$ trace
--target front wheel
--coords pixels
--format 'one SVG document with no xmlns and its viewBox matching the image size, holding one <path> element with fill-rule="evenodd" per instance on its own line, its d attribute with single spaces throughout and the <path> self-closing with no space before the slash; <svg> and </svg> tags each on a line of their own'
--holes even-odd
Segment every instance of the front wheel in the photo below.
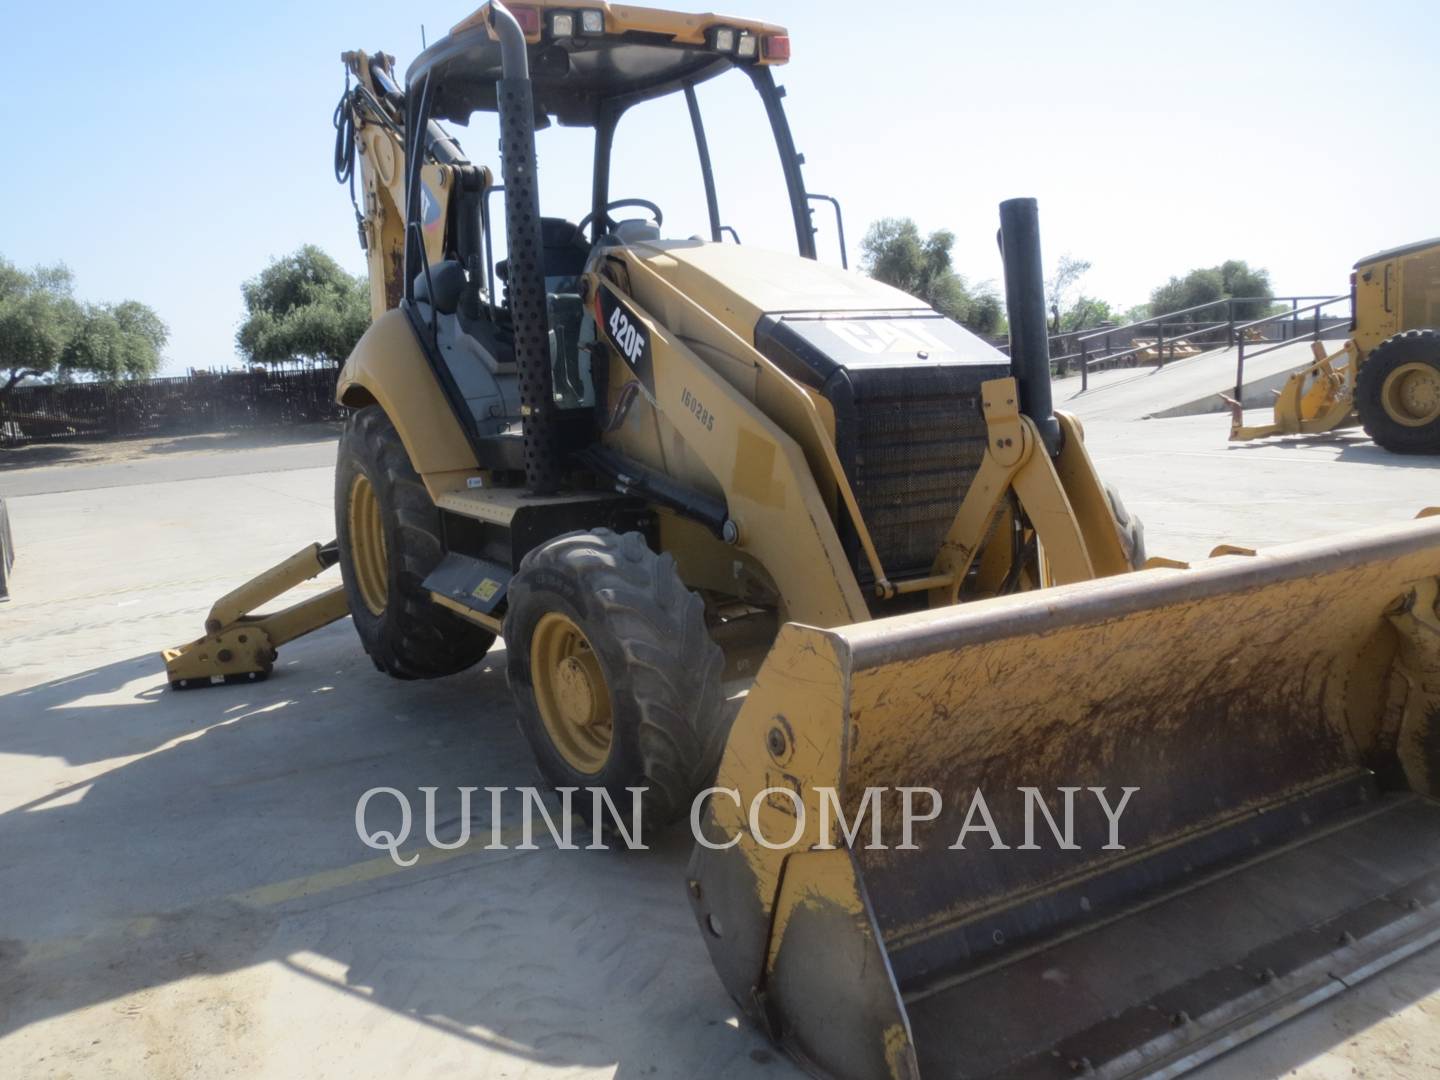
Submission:
<svg viewBox="0 0 1440 1080">
<path fill-rule="evenodd" d="M 1365 431 L 1378 445 L 1394 453 L 1440 453 L 1440 329 L 1416 329 L 1396 334 L 1375 347 L 1359 366 L 1355 396 L 1356 409 Z"/>
<path fill-rule="evenodd" d="M 411 464 L 398 432 L 379 405 L 370 405 L 349 415 L 340 441 L 336 472 L 335 507 L 341 574 L 353 623 L 364 647 L 379 670 L 401 679 L 433 678 L 456 673 L 478 662 L 494 642 L 494 635 L 433 604 L 422 583 L 443 557 L 440 515 Z"/>
<path fill-rule="evenodd" d="M 597 529 L 562 535 L 527 554 L 510 585 L 505 629 L 509 681 L 518 706 L 521 729 L 546 780 L 556 787 L 604 788 L 625 822 L 629 820 L 630 788 L 642 788 L 641 813 L 648 825 L 660 827 L 688 812 L 690 801 L 715 775 L 726 734 L 722 690 L 723 654 L 707 632 L 703 600 L 682 584 L 672 556 L 651 551 L 640 534 Z M 574 810 L 588 816 L 592 806 L 591 792 L 582 790 Z"/>
</svg>

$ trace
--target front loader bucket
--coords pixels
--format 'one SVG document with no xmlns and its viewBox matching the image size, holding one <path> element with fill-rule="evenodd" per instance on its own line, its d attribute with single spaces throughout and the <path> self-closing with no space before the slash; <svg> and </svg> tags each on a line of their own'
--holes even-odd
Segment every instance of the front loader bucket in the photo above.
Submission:
<svg viewBox="0 0 1440 1080">
<path fill-rule="evenodd" d="M 1440 516 L 1365 533 L 1121 576 L 830 630 L 785 626 L 736 720 L 715 785 L 704 810 L 690 872 L 691 899 L 717 970 L 740 1006 L 816 1074 L 838 1077 L 1037 1077 L 1177 1075 L 1440 938 L 1440 620 L 1436 614 Z M 911 847 L 903 833 L 907 797 L 911 807 Z M 830 791 L 844 818 L 825 814 Z"/>
</svg>

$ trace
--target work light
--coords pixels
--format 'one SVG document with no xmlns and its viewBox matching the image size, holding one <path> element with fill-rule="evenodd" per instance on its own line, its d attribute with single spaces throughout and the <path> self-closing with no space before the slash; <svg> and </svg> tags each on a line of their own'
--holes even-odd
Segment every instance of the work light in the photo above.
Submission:
<svg viewBox="0 0 1440 1080">
<path fill-rule="evenodd" d="M 574 35 L 575 27 L 575 18 L 572 12 L 556 12 L 551 14 L 551 33 L 553 37 L 570 37 Z"/>
<path fill-rule="evenodd" d="M 588 35 L 604 33 L 605 29 L 603 12 L 598 10 L 584 10 L 581 14 L 581 20 L 582 32 Z"/>
<path fill-rule="evenodd" d="M 712 49 L 723 52 L 734 52 L 736 45 L 736 31 L 731 28 L 717 28 L 712 33 Z"/>
<path fill-rule="evenodd" d="M 743 32 L 739 35 L 737 52 L 740 57 L 749 59 L 756 57 L 758 50 L 758 39 L 753 33 Z"/>
</svg>

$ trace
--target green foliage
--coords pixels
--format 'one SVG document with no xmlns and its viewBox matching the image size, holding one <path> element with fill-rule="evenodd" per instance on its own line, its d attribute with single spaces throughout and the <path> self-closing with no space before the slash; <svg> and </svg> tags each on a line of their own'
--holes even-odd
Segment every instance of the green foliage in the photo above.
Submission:
<svg viewBox="0 0 1440 1080">
<path fill-rule="evenodd" d="M 1235 305 L 1235 318 L 1239 321 L 1257 318 L 1269 313 L 1273 306 L 1267 300 L 1274 295 L 1267 270 L 1249 267 L 1243 260 L 1229 260 L 1218 266 L 1196 269 L 1181 277 L 1173 277 L 1153 291 L 1149 306 L 1151 317 L 1157 317 L 1228 297 L 1262 298 Z M 1201 322 L 1210 318 L 1209 313 L 1201 313 Z M 1216 321 L 1223 317 L 1216 314 Z"/>
<path fill-rule="evenodd" d="M 117 304 L 88 304 L 82 309 L 73 333 L 61 354 L 60 367 L 62 375 L 78 372 L 90 373 L 108 381 L 148 377 L 158 368 L 162 350 L 168 339 L 168 328 L 148 306 L 135 301 L 125 301 Z"/>
<path fill-rule="evenodd" d="M 990 335 L 1001 333 L 1005 324 L 1003 304 L 989 283 L 971 286 L 952 267 L 951 251 L 955 237 L 949 230 L 937 230 L 923 238 L 912 219 L 885 218 L 872 224 L 862 242 L 863 268 L 872 277 L 909 293 L 975 333 Z"/>
<path fill-rule="evenodd" d="M 39 266 L 27 273 L 0 257 L 0 395 L 9 391 L 24 379 L 51 376 L 65 380 L 84 374 L 111 381 L 149 376 L 157 369 L 168 334 L 167 326 L 151 308 L 135 300 L 106 304 L 81 304 L 73 298 L 73 275 L 65 265 Z"/>
<path fill-rule="evenodd" d="M 1095 328 L 1108 323 L 1119 324 L 1125 320 L 1126 316 L 1118 312 L 1106 301 L 1088 296 L 1082 293 L 1075 300 L 1060 316 L 1060 332 L 1065 333 L 1075 332 Z"/>
<path fill-rule="evenodd" d="M 272 262 L 263 272 L 241 285 L 248 316 L 236 334 L 237 347 L 251 362 L 272 363 L 301 359 L 344 361 L 370 323 L 368 287 L 364 279 L 350 275 L 332 258 L 313 245 L 307 245 L 290 255 Z"/>
<path fill-rule="evenodd" d="M 55 373 L 65 349 L 80 319 L 80 309 L 72 297 L 73 275 L 64 265 L 43 266 L 27 272 L 0 257 L 0 394 L 7 392 L 24 379 Z"/>
</svg>

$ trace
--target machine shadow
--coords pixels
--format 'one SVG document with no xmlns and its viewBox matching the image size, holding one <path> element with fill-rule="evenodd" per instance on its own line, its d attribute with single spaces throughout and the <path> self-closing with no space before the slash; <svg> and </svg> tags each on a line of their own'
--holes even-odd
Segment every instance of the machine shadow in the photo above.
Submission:
<svg viewBox="0 0 1440 1080">
<path fill-rule="evenodd" d="M 368 788 L 386 786 L 407 793 L 417 812 L 407 851 L 424 847 L 422 786 L 436 787 L 439 841 L 458 838 L 460 786 L 511 788 L 538 783 L 506 687 L 501 646 L 470 672 L 434 682 L 398 683 L 374 671 L 343 622 L 290 646 L 270 681 L 183 692 L 168 691 L 152 654 L 0 696 L 0 753 L 56 759 L 70 767 L 51 791 L 0 812 L 0 894 L 6 898 L 0 944 L 0 1036 L 62 1014 L 191 978 L 268 966 L 274 980 L 287 971 L 451 1037 L 457 1069 L 476 1046 L 555 1066 L 619 1067 L 619 1076 L 729 1075 L 771 1056 L 760 1034 L 734 1023 L 735 1010 L 715 976 L 685 899 L 684 868 L 691 840 L 683 824 L 646 852 L 555 850 L 537 817 L 537 850 L 515 850 L 521 799 L 507 796 L 502 811 L 507 850 L 472 850 L 406 871 L 356 836 L 356 802 Z M 488 837 L 491 809 L 483 791 L 472 807 L 473 837 Z M 307 994 L 324 1026 L 331 997 Z"/>
<path fill-rule="evenodd" d="M 61 464 L 79 456 L 81 452 L 78 448 L 62 443 L 31 443 L 21 446 L 0 448 L 0 473 L 15 470 Z"/>
<path fill-rule="evenodd" d="M 1418 469 L 1440 469 L 1440 457 L 1420 454 L 1397 454 L 1379 447 L 1362 433 L 1341 431 L 1309 436 L 1277 436 L 1271 439 L 1227 443 L 1226 449 L 1230 451 L 1253 451 L 1279 447 L 1302 449 L 1340 448 L 1333 460 L 1340 463 L 1379 465 Z"/>
</svg>

